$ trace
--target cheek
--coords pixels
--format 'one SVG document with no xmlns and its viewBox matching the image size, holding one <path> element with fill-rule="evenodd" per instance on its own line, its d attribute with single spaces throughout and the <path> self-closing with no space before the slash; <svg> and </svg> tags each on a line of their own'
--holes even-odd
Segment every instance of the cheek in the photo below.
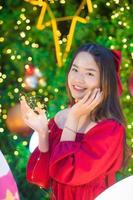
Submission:
<svg viewBox="0 0 133 200">
<path fill-rule="evenodd" d="M 87 78 L 85 79 L 86 83 L 88 86 L 89 87 L 95 88 L 96 87 L 100 87 L 100 81 L 98 77 L 90 77 L 92 78 Z"/>
<path fill-rule="evenodd" d="M 71 74 L 69 72 L 67 80 L 68 84 L 69 89 L 70 87 L 71 82 L 72 78 L 71 80 Z"/>
<path fill-rule="evenodd" d="M 97 76 L 97 84 L 100 88 L 100 84 L 101 80 L 100 82 L 100 76 Z"/>
<path fill-rule="evenodd" d="M 72 73 L 70 72 L 69 71 L 68 78 L 68 82 L 70 83 L 73 79 L 74 77 Z"/>
</svg>

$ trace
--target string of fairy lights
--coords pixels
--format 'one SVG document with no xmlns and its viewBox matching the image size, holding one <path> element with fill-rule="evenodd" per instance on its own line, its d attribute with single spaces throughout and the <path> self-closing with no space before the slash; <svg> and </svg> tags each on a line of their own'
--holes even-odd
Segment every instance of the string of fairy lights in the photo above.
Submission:
<svg viewBox="0 0 133 200">
<path fill-rule="evenodd" d="M 28 48 L 29 46 L 34 49 L 38 49 L 40 47 L 38 43 L 34 41 L 32 37 L 27 36 L 28 32 L 32 31 L 31 21 L 27 16 L 26 12 L 27 12 L 26 8 L 22 7 L 24 8 L 21 8 L 21 12 L 13 28 L 15 30 L 18 32 L 18 36 L 22 39 L 23 44 Z M 118 29 L 119 27 L 123 27 L 130 31 L 131 26 L 128 22 L 124 16 L 123 18 L 125 10 L 130 11 L 130 6 L 125 2 L 122 7 L 120 5 L 117 9 L 113 11 L 111 16 L 112 22 L 116 22 L 117 19 Z M 132 50 L 130 53 L 130 57 L 128 57 L 123 64 L 123 68 L 129 70 L 131 66 L 133 57 L 133 42 L 127 38 L 123 35 L 123 37 L 121 40 L 122 45 L 123 49 L 127 49 L 129 46 Z M 8 55 L 11 62 L 14 62 L 23 59 L 23 55 L 17 53 L 17 51 L 13 48 L 12 48 L 5 46 L 4 50 L 3 48 L 3 53 Z M 20 92 L 19 88 L 14 88 L 13 91 L 9 91 L 8 93 L 8 97 L 12 100 L 14 99 L 14 95 L 20 93 Z M 6 109 L 2 109 L 3 104 L 0 104 L 0 114 L 2 119 L 5 120 L 7 119 L 7 111 Z M 120 0 L 107 1 L 105 4 L 107 7 L 111 7 L 115 2 L 116 6 L 120 4 Z M 51 4 L 59 3 L 64 5 L 65 7 L 66 1 L 64 0 L 48 0 L 48 3 Z M 0 84 L 4 83 L 6 81 L 7 75 L 7 74 L 0 72 Z M 112 35 L 108 36 L 109 42 L 110 40 L 112 44 L 110 47 L 111 49 L 115 49 L 115 39 Z M 16 79 L 18 83 L 23 89 L 25 85 L 23 81 L 23 77 L 20 77 Z M 125 102 L 132 103 L 132 97 L 130 94 L 126 94 L 125 97 Z M 67 43 L 68 39 L 69 38 L 65 37 L 61 39 L 59 39 L 59 43 L 61 45 L 65 43 Z M 48 95 L 48 91 L 43 90 L 45 89 L 40 88 L 39 90 L 38 88 L 38 93 L 43 94 L 46 96 Z M 6 34 L 2 36 L 0 36 L 0 43 L 4 44 L 6 40 Z M 127 128 L 129 131 L 133 130 L 133 121 L 129 123 L 128 122 Z M 38 9 L 38 7 L 34 5 L 33 4 L 32 10 L 36 13 Z M 98 7 L 98 4 L 95 3 L 92 5 L 95 12 Z M 32 56 L 28 56 L 26 61 L 25 62 L 29 61 L 30 62 L 33 60 Z M 57 30 L 58 39 L 62 36 L 60 30 Z M 133 137 L 131 137 L 130 141 L 130 145 L 133 149 Z M 14 153 L 15 157 L 19 155 L 19 150 L 15 150 Z M 4 20 L 0 20 L 0 26 L 4 26 L 5 22 Z M 14 135 L 12 136 L 13 140 L 18 140 L 18 135 Z M 27 146 L 28 142 L 24 140 L 22 143 L 23 146 Z M 4 133 L 4 128 L 0 126 L 0 133 Z M 50 98 L 46 97 L 45 96 L 44 101 L 44 102 L 48 102 Z M 31 91 L 31 95 L 35 96 L 36 95 L 36 91 Z M 57 93 L 59 92 L 58 88 L 54 88 L 54 92 Z M 22 30 L 21 25 L 25 25 L 25 29 Z M 101 33 L 103 31 L 102 27 L 98 29 Z M 0 10 L 4 9 L 2 5 L 0 5 Z M 132 167 L 128 168 L 129 173 L 132 169 Z M 61 109 L 64 109 L 64 105 L 61 105 Z M 10 104 L 12 105 L 11 106 L 15 104 L 15 102 Z M 11 73 L 13 74 L 14 73 L 11 69 Z M 25 64 L 25 68 L 26 70 L 26 66 Z M 133 154 L 132 157 L 133 159 Z"/>
</svg>

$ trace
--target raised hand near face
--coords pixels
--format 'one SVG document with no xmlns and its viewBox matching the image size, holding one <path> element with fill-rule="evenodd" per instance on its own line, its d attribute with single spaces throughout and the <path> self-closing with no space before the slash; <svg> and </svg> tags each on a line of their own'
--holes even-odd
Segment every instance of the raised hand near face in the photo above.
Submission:
<svg viewBox="0 0 133 200">
<path fill-rule="evenodd" d="M 103 92 L 100 92 L 100 89 L 96 88 L 91 92 L 92 91 L 90 91 L 80 100 L 73 105 L 70 112 L 76 116 L 77 117 L 79 117 L 83 115 L 88 114 L 93 110 L 94 110 L 96 106 L 102 102 L 103 96 Z"/>
</svg>

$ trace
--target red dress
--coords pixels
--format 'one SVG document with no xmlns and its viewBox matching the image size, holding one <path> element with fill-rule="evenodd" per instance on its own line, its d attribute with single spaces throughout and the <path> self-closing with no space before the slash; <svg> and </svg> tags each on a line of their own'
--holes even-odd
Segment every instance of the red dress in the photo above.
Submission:
<svg viewBox="0 0 133 200">
<path fill-rule="evenodd" d="M 115 174 L 121 167 L 123 158 L 123 154 L 125 137 L 125 128 L 120 123 L 113 119 L 106 119 L 100 122 L 90 129 L 86 134 L 82 133 L 76 133 L 76 141 L 60 141 L 62 130 L 63 129 L 59 128 L 55 122 L 54 118 L 51 118 L 48 125 L 50 130 L 49 141 L 49 152 L 40 152 L 38 148 L 34 150 L 29 159 L 27 167 L 27 180 L 31 183 L 35 184 L 46 189 L 52 189 L 51 200 L 93 200 L 102 192 L 108 187 L 116 182 L 115 178 Z"/>
</svg>

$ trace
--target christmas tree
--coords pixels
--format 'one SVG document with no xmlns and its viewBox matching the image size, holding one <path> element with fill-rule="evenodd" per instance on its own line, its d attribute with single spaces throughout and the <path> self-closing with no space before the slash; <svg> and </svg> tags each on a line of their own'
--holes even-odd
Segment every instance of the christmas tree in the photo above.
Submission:
<svg viewBox="0 0 133 200">
<path fill-rule="evenodd" d="M 127 121 L 127 144 L 133 149 L 133 112 L 131 112 L 133 104 L 132 80 L 133 80 L 132 72 L 133 58 L 133 42 L 132 44 L 133 32 L 132 20 L 133 14 L 133 6 L 130 0 L 123 1 L 115 0 L 104 1 L 100 0 L 89 1 L 73 0 L 66 1 L 62 0 L 36 1 L 9 0 L 7 1 L 1 1 L 0 6 L 1 15 L 0 20 L 1 35 L 0 36 L 1 51 L 0 68 L 0 148 L 9 164 L 15 177 L 19 191 L 21 200 L 25 200 L 36 199 L 42 200 L 49 199 L 49 191 L 43 189 L 27 183 L 25 175 L 27 162 L 29 155 L 29 142 L 33 131 L 27 128 L 23 123 L 19 115 L 19 103 L 20 93 L 24 93 L 27 97 L 31 106 L 34 106 L 34 99 L 38 100 L 46 106 L 48 119 L 52 117 L 61 109 L 68 107 L 68 99 L 65 86 L 66 77 L 66 73 L 71 61 L 73 53 L 80 45 L 89 42 L 96 42 L 108 48 L 121 50 L 122 54 L 121 77 L 124 89 L 123 94 L 120 98 Z M 131 175 L 133 171 L 132 162 L 133 154 L 126 170 L 126 176 Z"/>
</svg>

